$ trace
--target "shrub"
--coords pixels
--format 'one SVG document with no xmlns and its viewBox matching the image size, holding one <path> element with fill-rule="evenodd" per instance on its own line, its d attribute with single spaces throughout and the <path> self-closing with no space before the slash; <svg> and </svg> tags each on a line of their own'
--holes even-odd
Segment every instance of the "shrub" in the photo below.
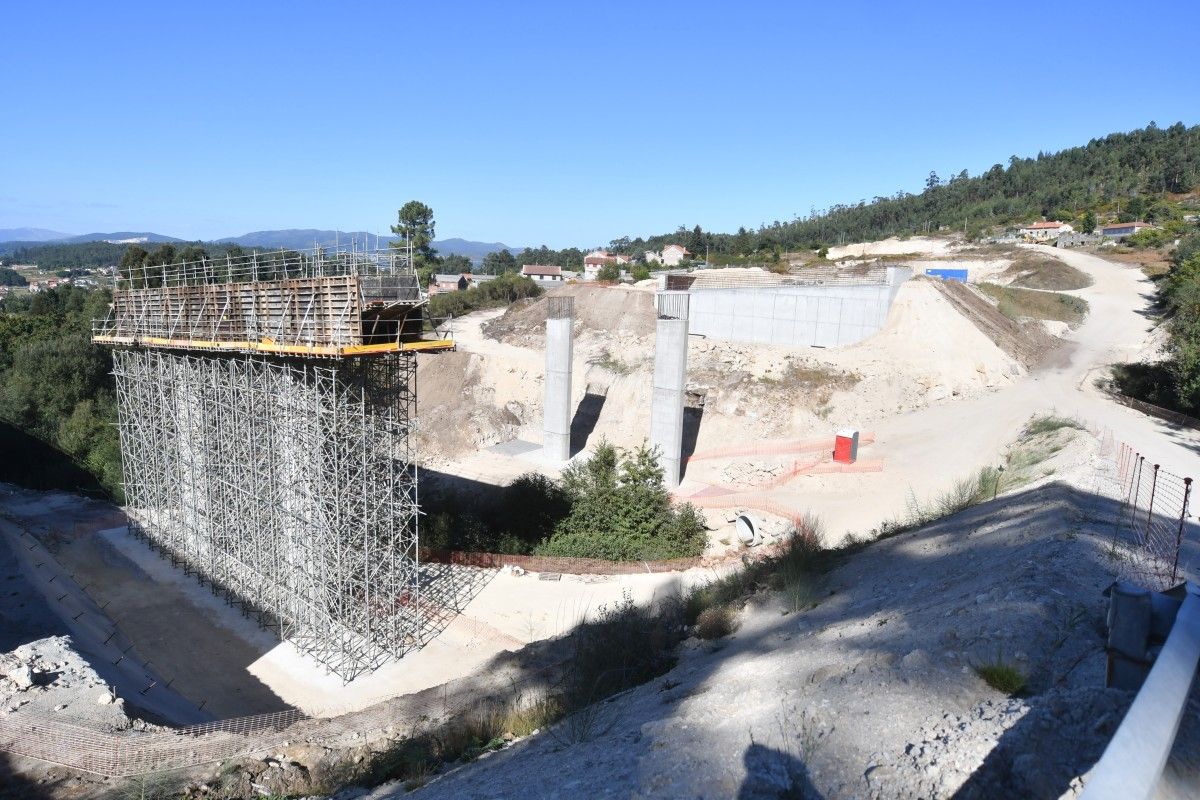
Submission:
<svg viewBox="0 0 1200 800">
<path fill-rule="evenodd" d="M 437 294 L 429 299 L 429 315 L 434 318 L 443 318 L 451 316 L 460 316 L 475 310 L 509 305 L 519 300 L 538 296 L 544 292 L 532 279 L 515 273 L 505 273 L 492 280 L 462 291 L 444 292 Z"/>
<path fill-rule="evenodd" d="M 674 599 L 662 601 L 652 607 L 636 605 L 626 590 L 621 600 L 611 605 L 601 605 L 594 616 L 577 627 L 572 636 L 572 648 L 567 672 L 568 678 L 566 698 L 571 709 L 577 709 L 630 687 L 639 685 L 669 670 L 675 663 L 674 646 L 680 641 L 683 621 L 682 604 Z"/>
<path fill-rule="evenodd" d="M 699 614 L 696 624 L 696 634 L 700 639 L 711 640 L 722 638 L 732 633 L 735 629 L 734 616 L 730 608 L 726 606 L 718 606 L 706 609 Z"/>
<path fill-rule="evenodd" d="M 610 263 L 605 264 L 599 271 L 597 275 L 597 280 L 604 282 L 608 282 L 612 283 L 619 282 L 621 276 L 619 267 L 614 263 Z"/>
<path fill-rule="evenodd" d="M 498 526 L 509 532 L 514 538 L 533 546 L 548 538 L 562 519 L 567 516 L 571 508 L 571 499 L 565 490 L 555 481 L 539 473 L 531 472 L 519 476 L 505 488 L 500 501 Z"/>
<path fill-rule="evenodd" d="M 704 516 L 689 504 L 675 510 L 663 483 L 663 470 L 659 465 L 656 451 L 644 445 L 629 453 L 622 453 L 607 442 L 602 442 L 590 459 L 572 464 L 563 472 L 563 487 L 570 500 L 570 512 L 557 526 L 553 535 L 535 550 L 540 555 L 597 558 L 615 560 L 658 560 L 699 555 L 707 544 Z"/>
</svg>

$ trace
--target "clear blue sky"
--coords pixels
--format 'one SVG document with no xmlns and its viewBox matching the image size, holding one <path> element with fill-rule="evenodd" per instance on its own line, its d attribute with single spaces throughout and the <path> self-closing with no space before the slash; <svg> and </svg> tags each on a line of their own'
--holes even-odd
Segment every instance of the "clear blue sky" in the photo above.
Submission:
<svg viewBox="0 0 1200 800">
<path fill-rule="evenodd" d="M 596 245 L 622 235 L 650 235 L 685 225 L 725 231 L 805 214 L 812 208 L 906 190 L 919 191 L 929 170 L 976 173 L 1008 158 L 1085 143 L 1094 137 L 1147 124 L 1200 123 L 1200 76 L 1195 57 L 1200 3 L 950 3 L 884 7 L 884 3 L 493 3 L 160 2 L 105 3 L 10 2 L 4 7 L 0 68 L 0 227 L 36 226 L 71 232 L 146 230 L 183 237 L 212 238 L 260 229 L 298 227 L 386 230 L 402 202 L 417 198 L 434 207 L 438 234 L 520 245 Z"/>
</svg>

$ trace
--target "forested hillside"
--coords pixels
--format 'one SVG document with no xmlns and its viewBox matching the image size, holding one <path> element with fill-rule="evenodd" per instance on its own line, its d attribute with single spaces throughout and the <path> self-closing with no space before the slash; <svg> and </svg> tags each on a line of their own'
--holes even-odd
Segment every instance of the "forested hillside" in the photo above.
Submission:
<svg viewBox="0 0 1200 800">
<path fill-rule="evenodd" d="M 1087 211 L 1105 210 L 1123 219 L 1153 218 L 1156 198 L 1200 189 L 1200 126 L 1186 127 L 1180 122 L 1165 129 L 1154 126 L 1092 140 L 1087 145 L 1029 158 L 1011 157 L 1006 166 L 998 163 L 979 176 L 969 176 L 966 170 L 945 178 L 931 172 L 920 195 L 903 192 L 833 207 L 793 221 L 771 223 L 754 230 L 743 228 L 731 235 L 706 232 L 697 227 L 646 238 L 613 240 L 611 247 L 634 255 L 677 241 L 702 258 L 707 248 L 715 254 L 742 255 L 783 250 L 814 249 L 822 245 L 874 240 L 948 228 L 977 235 L 990 228 L 1045 218 L 1082 222 Z"/>
<path fill-rule="evenodd" d="M 37 485 L 56 485 L 65 488 L 88 488 L 79 477 L 81 469 L 91 474 L 106 491 L 120 499 L 121 471 L 111 361 L 109 350 L 90 344 L 91 319 L 105 317 L 111 297 L 107 291 L 65 287 L 32 295 L 10 296 L 0 302 L 0 451 L 3 455 L 0 474 L 11 480 L 33 479 Z M 21 432 L 51 446 L 45 447 Z"/>
</svg>

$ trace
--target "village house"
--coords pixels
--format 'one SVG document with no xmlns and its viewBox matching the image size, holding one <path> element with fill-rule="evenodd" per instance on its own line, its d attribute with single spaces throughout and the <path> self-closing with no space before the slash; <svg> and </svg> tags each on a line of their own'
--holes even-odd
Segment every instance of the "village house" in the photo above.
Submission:
<svg viewBox="0 0 1200 800">
<path fill-rule="evenodd" d="M 560 283 L 565 281 L 569 275 L 560 266 L 554 265 L 524 265 L 521 269 L 521 275 L 532 279 L 538 283 Z"/>
<path fill-rule="evenodd" d="M 668 267 L 674 267 L 679 265 L 683 260 L 693 255 L 684 246 L 676 244 L 669 244 L 659 253 L 652 251 L 646 251 L 645 256 L 647 263 L 659 263 Z"/>
<path fill-rule="evenodd" d="M 1101 233 L 1107 238 L 1117 240 L 1123 239 L 1140 231 L 1146 229 L 1151 229 L 1155 227 L 1154 225 L 1139 221 L 1118 223 L 1102 226 Z"/>
<path fill-rule="evenodd" d="M 595 280 L 604 266 L 611 264 L 619 266 L 631 263 L 631 257 L 621 254 L 609 252 L 605 250 L 595 250 L 588 253 L 584 259 L 584 269 L 583 276 L 584 280 Z"/>
<path fill-rule="evenodd" d="M 431 296 L 444 292 L 462 291 L 488 281 L 493 280 L 498 276 L 483 274 L 460 273 L 462 274 L 433 274 L 427 293 Z"/>
<path fill-rule="evenodd" d="M 1043 221 L 1024 226 L 1018 229 L 1018 233 L 1022 236 L 1037 241 L 1044 241 L 1056 238 L 1062 234 L 1074 232 L 1073 227 L 1069 224 L 1056 221 Z"/>
</svg>

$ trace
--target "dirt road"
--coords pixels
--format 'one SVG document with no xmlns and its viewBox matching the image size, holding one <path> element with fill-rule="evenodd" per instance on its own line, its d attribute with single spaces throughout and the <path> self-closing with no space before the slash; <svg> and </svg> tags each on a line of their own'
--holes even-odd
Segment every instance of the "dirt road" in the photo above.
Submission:
<svg viewBox="0 0 1200 800">
<path fill-rule="evenodd" d="M 1092 287 L 1071 292 L 1089 301 L 1091 312 L 1083 324 L 1067 335 L 1068 343 L 1045 367 L 996 392 L 931 406 L 884 420 L 876 426 L 877 442 L 863 455 L 886 460 L 886 469 L 879 473 L 801 477 L 772 492 L 755 494 L 796 510 L 808 510 L 820 516 L 834 541 L 847 532 L 864 532 L 904 514 L 912 498 L 923 500 L 943 492 L 957 479 L 973 474 L 981 467 L 998 462 L 1002 448 L 1014 439 L 1030 415 L 1051 413 L 1078 418 L 1097 429 L 1110 428 L 1116 440 L 1128 443 L 1164 468 L 1181 475 L 1200 475 L 1200 436 L 1116 404 L 1093 385 L 1096 377 L 1110 364 L 1134 359 L 1143 349 L 1154 323 L 1145 315 L 1152 298 L 1153 284 L 1138 270 L 1082 252 L 1064 251 L 1055 255 L 1094 278 Z M 698 487 L 684 485 L 681 495 Z"/>
</svg>

